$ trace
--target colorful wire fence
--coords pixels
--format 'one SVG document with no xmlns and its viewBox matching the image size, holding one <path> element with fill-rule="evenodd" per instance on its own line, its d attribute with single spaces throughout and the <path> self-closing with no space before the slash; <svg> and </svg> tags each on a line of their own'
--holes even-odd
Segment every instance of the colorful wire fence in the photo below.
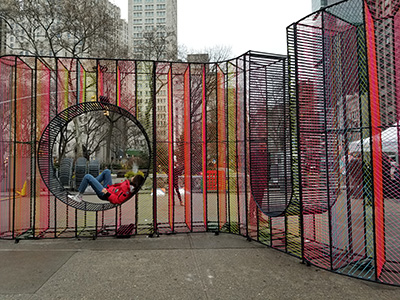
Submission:
<svg viewBox="0 0 400 300">
<path fill-rule="evenodd" d="M 398 252 L 400 237 L 400 170 L 399 166 L 400 106 L 398 98 L 400 66 L 398 59 L 400 26 L 399 1 L 376 1 L 348 0 L 318 11 L 287 27 L 288 57 L 252 51 L 225 62 L 197 63 L 11 56 L 0 57 L 0 123 L 2 127 L 0 146 L 0 239 L 75 237 L 128 236 L 138 234 L 162 234 L 211 231 L 239 234 L 325 269 L 359 278 L 396 285 L 400 284 L 400 261 Z M 37 165 L 45 164 L 51 174 L 60 174 L 62 164 L 56 160 L 63 156 L 75 160 L 81 155 L 99 162 L 100 169 L 110 168 L 118 181 L 129 171 L 143 170 L 143 161 L 150 160 L 150 168 L 145 170 L 147 179 L 139 194 L 120 206 L 103 206 L 69 205 L 64 192 L 74 190 L 77 173 L 73 170 L 68 174 L 70 186 L 64 185 L 57 193 L 49 192 L 47 176 L 41 177 Z M 135 118 L 148 136 L 151 151 L 143 153 L 144 142 L 127 123 L 112 123 L 113 118 L 119 119 L 119 110 L 97 107 L 99 99 L 107 99 L 110 107 L 122 108 Z M 49 123 L 61 126 L 56 131 L 57 147 L 47 160 L 43 160 L 46 149 L 38 149 L 39 142 Z M 113 134 L 102 136 L 104 124 L 94 123 L 97 127 L 89 133 L 89 123 L 105 119 L 114 129 Z M 68 109 L 82 103 L 83 109 L 72 116 Z M 97 115 L 87 109 L 95 101 Z M 64 122 L 73 116 L 75 122 Z"/>
</svg>

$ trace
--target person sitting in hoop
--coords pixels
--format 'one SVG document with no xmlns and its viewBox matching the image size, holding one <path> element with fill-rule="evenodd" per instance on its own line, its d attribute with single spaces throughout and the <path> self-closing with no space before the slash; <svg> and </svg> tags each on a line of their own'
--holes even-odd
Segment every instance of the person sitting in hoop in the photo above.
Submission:
<svg viewBox="0 0 400 300">
<path fill-rule="evenodd" d="M 89 184 L 101 200 L 109 201 L 114 204 L 120 204 L 129 199 L 136 190 L 142 185 L 144 181 L 144 177 L 141 175 L 136 175 L 120 183 L 114 184 L 112 186 L 111 172 L 109 169 L 105 169 L 99 176 L 95 177 L 90 174 L 86 174 L 83 179 L 78 189 L 79 193 L 75 195 L 68 195 L 69 198 L 77 202 L 83 202 L 83 194 Z"/>
</svg>

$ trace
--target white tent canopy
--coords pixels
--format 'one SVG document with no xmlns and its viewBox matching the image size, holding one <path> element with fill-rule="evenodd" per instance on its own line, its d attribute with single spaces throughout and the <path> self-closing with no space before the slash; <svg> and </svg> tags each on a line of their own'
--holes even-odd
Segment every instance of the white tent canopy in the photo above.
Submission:
<svg viewBox="0 0 400 300">
<path fill-rule="evenodd" d="M 398 129 L 400 135 L 400 128 L 396 127 L 390 127 L 382 132 L 381 134 L 382 146 L 382 151 L 388 153 L 397 153 L 398 151 Z M 361 152 L 361 140 L 356 141 L 352 142 L 349 145 L 349 151 L 350 153 L 357 152 Z M 370 150 L 370 138 L 366 138 L 362 140 L 363 151 L 369 152 Z"/>
</svg>

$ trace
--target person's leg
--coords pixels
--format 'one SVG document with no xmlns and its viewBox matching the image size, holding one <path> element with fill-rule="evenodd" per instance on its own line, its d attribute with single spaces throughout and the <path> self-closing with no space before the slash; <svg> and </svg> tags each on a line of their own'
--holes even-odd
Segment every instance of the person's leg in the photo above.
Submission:
<svg viewBox="0 0 400 300">
<path fill-rule="evenodd" d="M 87 187 L 87 185 L 90 185 L 98 196 L 103 196 L 103 191 L 102 193 L 103 186 L 98 180 L 91 175 L 90 174 L 86 174 L 79 188 L 79 191 L 82 195 L 83 193 Z"/>
<path fill-rule="evenodd" d="M 88 185 L 90 185 L 99 197 L 105 196 L 104 195 L 102 191 L 103 187 L 99 181 L 90 174 L 86 174 L 83 179 L 78 189 L 79 193 L 78 194 L 74 196 L 72 195 L 68 195 L 69 198 L 73 200 L 78 202 L 82 202 L 83 201 L 83 197 L 82 196 L 86 189 Z"/>
<path fill-rule="evenodd" d="M 95 179 L 92 175 L 88 174 L 86 174 L 82 180 L 78 189 L 78 194 L 74 195 L 68 195 L 69 198 L 73 200 L 78 202 L 82 202 L 83 200 L 82 196 L 86 189 L 89 183 L 89 180 L 93 179 L 91 178 Z"/>
<path fill-rule="evenodd" d="M 95 178 L 90 174 L 86 174 L 82 180 L 78 189 L 79 193 L 82 194 L 84 193 L 89 183 L 89 181 L 91 178 Z"/>
<path fill-rule="evenodd" d="M 180 192 L 179 190 L 179 186 L 178 186 L 177 182 L 174 182 L 174 189 L 177 194 L 179 200 L 181 205 L 183 205 L 183 204 Z"/>
<path fill-rule="evenodd" d="M 179 191 L 179 187 L 176 185 L 174 185 L 174 189 L 177 195 L 178 195 L 179 201 L 181 198 Z"/>
<path fill-rule="evenodd" d="M 98 177 L 95 178 L 99 181 L 98 182 L 102 183 L 103 188 L 104 187 L 107 187 L 108 185 L 112 185 L 111 171 L 109 169 L 105 169 Z"/>
</svg>

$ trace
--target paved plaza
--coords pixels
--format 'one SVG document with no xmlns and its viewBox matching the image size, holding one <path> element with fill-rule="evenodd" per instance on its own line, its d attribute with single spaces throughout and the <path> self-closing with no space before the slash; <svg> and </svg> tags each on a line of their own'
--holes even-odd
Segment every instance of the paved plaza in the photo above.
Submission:
<svg viewBox="0 0 400 300">
<path fill-rule="evenodd" d="M 91 239 L 62 239 L 22 240 L 18 243 L 8 240 L 0 240 L 0 257 L 2 264 L 0 276 L 0 299 L 27 299 L 31 300 L 80 299 L 251 299 L 400 299 L 400 287 L 388 286 L 344 276 L 301 263 L 299 259 L 269 248 L 253 241 L 249 242 L 243 237 L 230 234 L 194 233 L 190 234 L 163 235 L 152 238 L 142 235 L 132 237 L 128 239 L 105 238 Z"/>
</svg>

